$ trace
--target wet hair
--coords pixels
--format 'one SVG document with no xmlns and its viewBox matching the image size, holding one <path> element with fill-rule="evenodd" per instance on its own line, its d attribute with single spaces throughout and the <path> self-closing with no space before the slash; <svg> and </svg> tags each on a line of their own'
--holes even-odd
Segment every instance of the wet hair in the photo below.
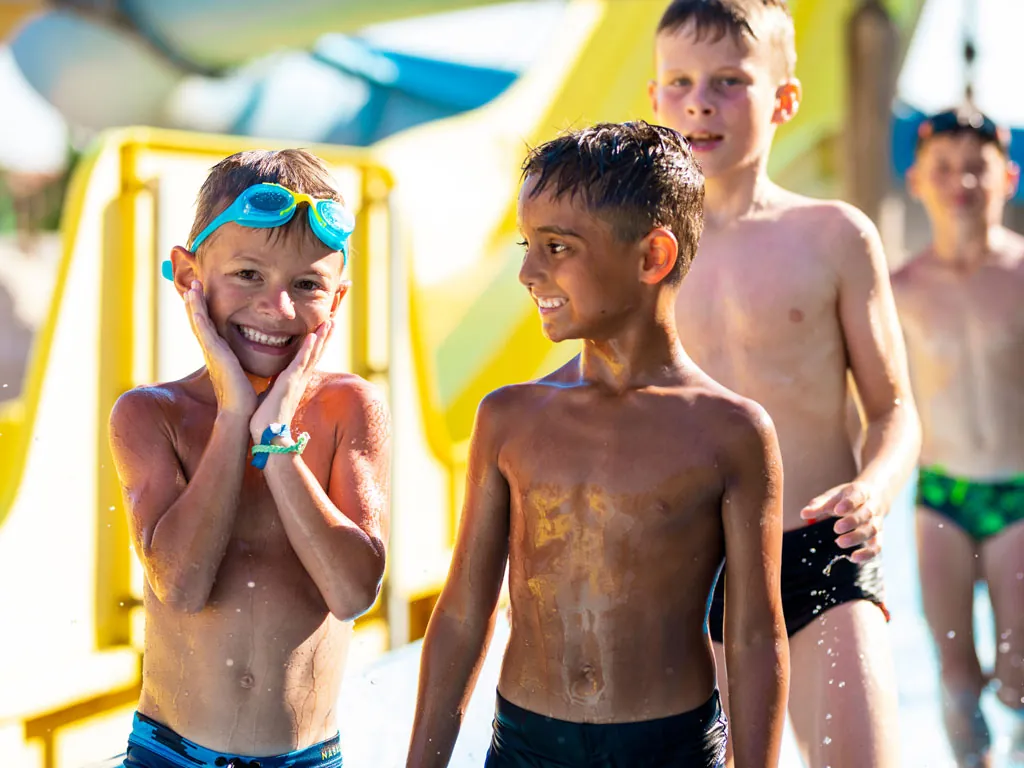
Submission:
<svg viewBox="0 0 1024 768">
<path fill-rule="evenodd" d="M 696 40 L 710 39 L 714 43 L 729 35 L 738 40 L 747 37 L 754 40 L 759 39 L 755 29 L 768 34 L 777 61 L 780 65 L 785 78 L 793 78 L 797 60 L 794 25 L 786 0 L 672 0 L 662 16 L 657 28 L 657 35 L 675 33 L 693 22 Z M 757 23 L 760 16 L 767 20 L 764 24 Z"/>
<path fill-rule="evenodd" d="M 529 196 L 536 197 L 548 189 L 556 199 L 566 195 L 581 200 L 588 210 L 609 223 L 616 238 L 623 242 L 635 242 L 647 236 L 654 228 L 665 227 L 678 239 L 679 249 L 675 265 L 665 280 L 670 285 L 677 285 L 688 271 L 695 255 L 703 226 L 704 178 L 686 140 L 674 130 L 640 121 L 617 124 L 604 123 L 568 133 L 531 150 L 522 167 L 523 178 L 537 177 Z"/>
<path fill-rule="evenodd" d="M 189 248 L 199 234 L 248 187 L 261 183 L 275 183 L 319 199 L 343 200 L 324 162 L 313 154 L 301 149 L 243 151 L 223 159 L 214 166 L 199 191 L 196 204 L 196 214 L 188 239 Z M 268 237 L 287 237 L 296 231 L 304 236 L 314 236 L 309 226 L 308 219 L 300 210 L 286 225 L 268 229 Z M 200 246 L 205 248 L 217 233 Z"/>
</svg>

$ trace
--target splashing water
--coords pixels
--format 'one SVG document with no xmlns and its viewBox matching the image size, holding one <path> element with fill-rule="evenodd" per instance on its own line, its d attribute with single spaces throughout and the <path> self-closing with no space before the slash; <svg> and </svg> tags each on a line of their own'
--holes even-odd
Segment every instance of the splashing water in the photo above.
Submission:
<svg viewBox="0 0 1024 768">
<path fill-rule="evenodd" d="M 834 557 L 827 565 L 823 570 L 823 574 L 828 578 L 831 574 L 831 570 L 834 565 L 838 562 L 845 559 L 853 563 L 853 561 L 851 557 L 845 554 L 841 554 Z"/>
<path fill-rule="evenodd" d="M 827 746 L 827 745 L 831 744 L 832 740 L 830 737 L 826 736 L 823 740 L 823 744 Z"/>
<path fill-rule="evenodd" d="M 952 639 L 956 637 L 956 632 L 951 630 L 949 631 L 948 631 L 946 635 L 948 639 Z"/>
</svg>

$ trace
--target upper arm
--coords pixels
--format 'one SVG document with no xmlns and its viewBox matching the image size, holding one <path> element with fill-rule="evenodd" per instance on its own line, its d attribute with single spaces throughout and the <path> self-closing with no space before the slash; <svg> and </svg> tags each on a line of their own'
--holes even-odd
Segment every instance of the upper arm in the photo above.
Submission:
<svg viewBox="0 0 1024 768">
<path fill-rule="evenodd" d="M 114 405 L 109 422 L 109 444 L 119 478 L 131 533 L 137 552 L 148 572 L 147 557 L 155 528 L 160 519 L 186 488 L 187 481 L 178 456 L 170 439 L 165 417 L 155 395 L 144 389 L 136 389 L 123 394 Z"/>
<path fill-rule="evenodd" d="M 338 409 L 343 415 L 326 492 L 334 506 L 381 546 L 381 553 L 386 546 L 389 530 L 391 433 L 390 412 L 383 394 L 377 387 L 361 379 L 345 382 L 337 388 Z"/>
<path fill-rule="evenodd" d="M 869 421 L 888 412 L 899 403 L 910 406 L 911 398 L 905 347 L 884 252 L 877 230 L 865 215 L 853 208 L 842 206 L 831 229 L 835 230 L 831 239 L 836 244 L 840 275 L 839 314 L 850 366 L 865 413 Z"/>
<path fill-rule="evenodd" d="M 499 390 L 486 396 L 479 406 L 471 439 L 464 503 L 449 573 L 437 608 L 464 621 L 488 621 L 495 610 L 502 585 L 508 555 L 510 526 L 510 487 L 499 467 L 498 457 L 501 443 L 502 423 L 508 411 L 509 390 Z"/>
<path fill-rule="evenodd" d="M 726 642 L 730 644 L 762 634 L 781 618 L 780 571 L 781 563 L 783 470 L 775 429 L 768 415 L 761 407 L 751 403 L 739 425 L 733 429 L 726 466 L 728 471 L 722 507 L 722 517 L 726 551 Z"/>
</svg>

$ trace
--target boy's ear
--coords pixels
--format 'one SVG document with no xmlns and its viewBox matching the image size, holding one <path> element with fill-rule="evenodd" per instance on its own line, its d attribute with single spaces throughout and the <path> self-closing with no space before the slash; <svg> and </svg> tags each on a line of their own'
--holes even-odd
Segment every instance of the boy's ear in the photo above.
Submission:
<svg viewBox="0 0 1024 768">
<path fill-rule="evenodd" d="M 788 80 L 778 87 L 776 94 L 775 112 L 771 121 L 778 126 L 789 122 L 798 113 L 802 97 L 802 85 L 798 79 L 794 78 Z"/>
<path fill-rule="evenodd" d="M 189 290 L 194 280 L 201 280 L 196 255 L 181 246 L 175 246 L 172 250 L 170 256 L 174 285 L 180 297 Z"/>
<path fill-rule="evenodd" d="M 342 280 L 339 284 L 333 299 L 330 316 L 333 318 L 342 300 L 347 293 L 351 286 L 351 280 Z"/>
<path fill-rule="evenodd" d="M 658 98 L 658 84 L 656 80 L 652 79 L 648 81 L 648 94 L 653 115 L 657 116 L 659 111 Z"/>
<path fill-rule="evenodd" d="M 1007 161 L 1007 200 L 1012 199 L 1017 193 L 1019 187 L 1020 177 L 1020 167 L 1015 161 Z"/>
<path fill-rule="evenodd" d="M 906 183 L 908 192 L 913 199 L 917 200 L 921 200 L 920 189 L 920 172 L 916 162 L 906 171 Z"/>
<path fill-rule="evenodd" d="M 640 281 L 646 284 L 655 285 L 663 281 L 673 269 L 677 261 L 679 248 L 677 239 L 671 231 L 663 227 L 657 227 L 642 241 L 643 255 L 639 275 Z"/>
</svg>

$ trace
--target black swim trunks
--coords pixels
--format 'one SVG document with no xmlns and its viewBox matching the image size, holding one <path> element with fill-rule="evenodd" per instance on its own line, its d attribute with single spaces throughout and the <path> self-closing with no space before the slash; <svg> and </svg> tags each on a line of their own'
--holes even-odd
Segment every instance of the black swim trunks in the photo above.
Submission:
<svg viewBox="0 0 1024 768">
<path fill-rule="evenodd" d="M 792 636 L 833 607 L 857 600 L 867 600 L 879 606 L 888 620 L 889 614 L 884 604 L 884 586 L 881 560 L 877 557 L 865 564 L 856 564 L 841 555 L 848 555 L 852 552 L 838 547 L 834 530 L 836 518 L 829 518 L 822 521 L 783 533 L 781 573 L 781 587 L 784 616 L 788 635 Z M 723 642 L 724 598 L 724 569 L 718 580 L 712 597 L 708 620 L 711 638 L 716 642 Z"/>
<path fill-rule="evenodd" d="M 485 762 L 485 768 L 677 768 L 722 768 L 725 764 L 727 724 L 717 689 L 707 702 L 694 710 L 677 715 L 648 721 L 607 724 L 575 723 L 546 717 L 523 709 L 509 702 L 498 693 L 492 740 Z"/>
</svg>

